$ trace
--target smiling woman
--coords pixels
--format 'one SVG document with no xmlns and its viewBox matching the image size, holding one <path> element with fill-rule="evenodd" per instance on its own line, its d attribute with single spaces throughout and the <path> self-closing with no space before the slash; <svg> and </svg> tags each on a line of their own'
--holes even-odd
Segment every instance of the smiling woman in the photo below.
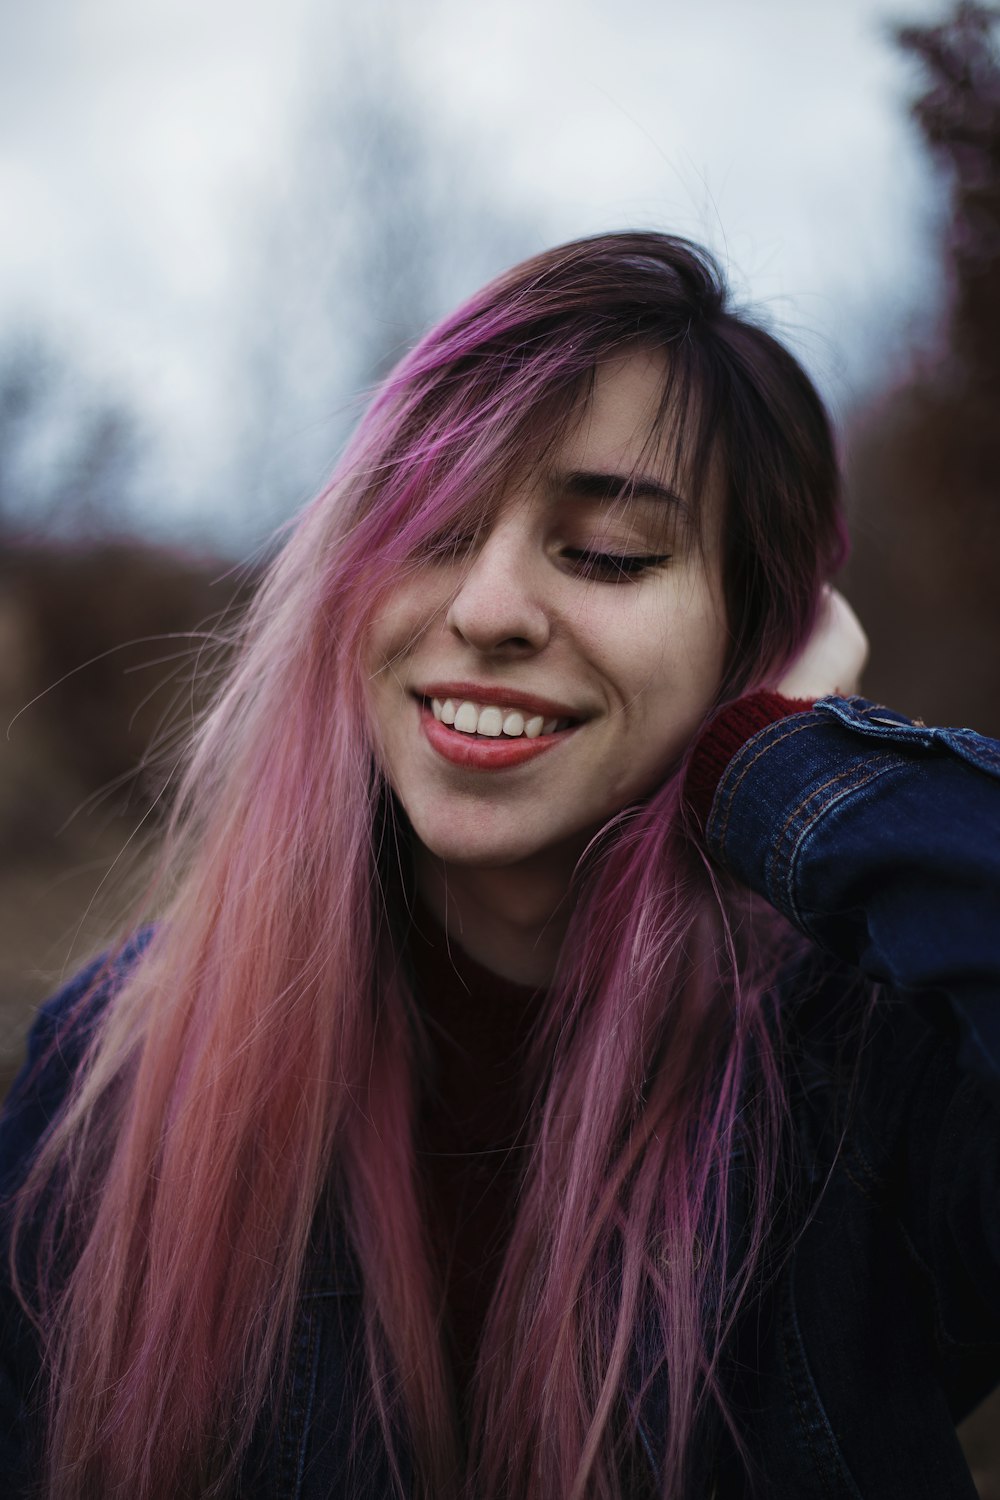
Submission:
<svg viewBox="0 0 1000 1500">
<path fill-rule="evenodd" d="M 599 365 L 579 407 L 526 472 L 511 480 L 473 542 L 415 569 L 398 585 L 370 632 L 367 663 L 380 759 L 417 839 L 418 885 L 440 920 L 455 928 L 469 954 L 506 977 L 548 983 L 571 909 L 563 899 L 585 846 L 611 817 L 664 782 L 716 700 L 729 644 L 721 577 L 718 495 L 702 497 L 709 516 L 702 535 L 679 517 L 669 431 L 661 428 L 661 401 L 668 370 L 662 351 L 639 347 Z M 493 919 L 490 933 L 475 924 L 476 911 Z"/>
<path fill-rule="evenodd" d="M 997 818 L 1000 747 L 967 731 L 929 730 L 854 696 L 865 636 L 829 580 L 845 552 L 831 431 L 809 379 L 770 334 L 729 308 L 719 271 L 699 248 L 663 234 L 624 233 L 565 245 L 513 269 L 432 330 L 384 381 L 329 487 L 306 511 L 247 616 L 235 665 L 193 737 L 154 887 L 127 936 L 43 1009 L 0 1127 L 8 1279 L 0 1287 L 0 1466 L 10 1493 L 54 1500 L 406 1496 L 445 1500 L 939 1497 L 969 1488 L 950 1426 L 1000 1373 L 997 982 Z"/>
</svg>

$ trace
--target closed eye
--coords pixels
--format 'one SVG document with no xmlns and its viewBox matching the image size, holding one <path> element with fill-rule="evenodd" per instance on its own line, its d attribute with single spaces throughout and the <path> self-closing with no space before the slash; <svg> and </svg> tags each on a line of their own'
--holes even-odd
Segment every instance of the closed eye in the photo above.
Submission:
<svg viewBox="0 0 1000 1500">
<path fill-rule="evenodd" d="M 572 562 L 577 571 L 594 581 L 611 582 L 632 581 L 653 568 L 669 562 L 671 554 L 617 554 L 580 549 L 564 549 L 563 555 Z"/>
</svg>

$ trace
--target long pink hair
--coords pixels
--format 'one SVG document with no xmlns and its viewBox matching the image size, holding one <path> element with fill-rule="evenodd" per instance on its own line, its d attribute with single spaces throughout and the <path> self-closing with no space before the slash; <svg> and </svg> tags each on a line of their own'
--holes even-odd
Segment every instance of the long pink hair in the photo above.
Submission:
<svg viewBox="0 0 1000 1500">
<path fill-rule="evenodd" d="M 45 1338 L 49 1392 L 45 1494 L 51 1500 L 228 1495 L 258 1420 L 281 1383 L 315 1223 L 326 1215 L 343 1228 L 363 1279 L 367 1414 L 380 1426 L 400 1493 L 407 1448 L 418 1494 L 438 1500 L 622 1498 L 638 1400 L 634 1363 L 640 1328 L 655 1327 L 657 1355 L 639 1374 L 640 1388 L 667 1364 L 670 1396 L 660 1493 L 681 1495 L 697 1423 L 710 1405 L 726 1415 L 717 1358 L 768 1242 L 786 1108 L 780 1033 L 767 990 L 777 959 L 765 925 L 699 851 L 681 803 L 679 775 L 613 820 L 578 867 L 571 927 L 526 1060 L 532 1143 L 508 1249 L 482 1338 L 465 1441 L 438 1324 L 439 1274 L 428 1242 L 412 1135 L 421 1086 L 422 1024 L 403 958 L 410 887 L 403 820 L 377 766 L 362 663 L 365 631 L 398 578 L 486 519 L 513 468 L 549 440 L 585 396 L 600 362 L 639 343 L 668 353 L 664 403 L 697 486 L 716 463 L 726 476 L 724 581 L 732 644 L 719 702 L 772 675 L 802 641 L 844 547 L 833 446 L 823 407 L 797 362 L 765 331 L 730 310 L 718 267 L 697 246 L 657 233 L 620 233 L 569 244 L 512 269 L 430 332 L 380 387 L 329 487 L 305 511 L 248 613 L 230 669 L 195 734 L 176 793 L 152 901 L 159 921 L 147 949 L 114 992 L 19 1202 L 19 1233 L 42 1224 L 36 1292 L 25 1296 Z M 738 1266 L 727 1263 L 729 1186 L 737 1144 L 750 1173 L 751 1220 Z"/>
</svg>

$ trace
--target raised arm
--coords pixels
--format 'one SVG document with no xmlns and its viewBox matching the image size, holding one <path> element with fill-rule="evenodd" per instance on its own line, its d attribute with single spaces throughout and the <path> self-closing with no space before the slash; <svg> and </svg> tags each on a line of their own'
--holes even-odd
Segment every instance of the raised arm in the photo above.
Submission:
<svg viewBox="0 0 1000 1500">
<path fill-rule="evenodd" d="M 962 1027 L 961 1063 L 995 1082 L 1000 1076 L 1000 745 L 967 729 L 930 728 L 864 699 L 830 692 L 842 683 L 850 694 L 867 651 L 863 633 L 841 597 L 832 594 L 814 640 L 778 685 L 781 696 L 759 693 L 723 709 L 694 752 L 690 774 L 711 854 L 831 953 L 905 993 L 947 996 Z"/>
</svg>

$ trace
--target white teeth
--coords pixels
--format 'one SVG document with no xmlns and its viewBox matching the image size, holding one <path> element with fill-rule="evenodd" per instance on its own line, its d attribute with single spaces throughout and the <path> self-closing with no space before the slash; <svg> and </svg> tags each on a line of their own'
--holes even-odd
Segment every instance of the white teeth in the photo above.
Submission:
<svg viewBox="0 0 1000 1500">
<path fill-rule="evenodd" d="M 430 706 L 435 719 L 462 733 L 496 738 L 502 734 L 512 738 L 522 735 L 530 739 L 553 733 L 560 727 L 565 728 L 573 721 L 535 715 L 527 718 L 523 712 L 516 710 L 506 710 L 496 705 L 480 706 L 469 700 L 459 701 L 448 698 L 443 700 L 433 697 Z"/>
<path fill-rule="evenodd" d="M 474 734 L 477 729 L 479 713 L 474 703 L 467 701 L 460 705 L 454 718 L 454 728 L 461 732 Z"/>
</svg>

